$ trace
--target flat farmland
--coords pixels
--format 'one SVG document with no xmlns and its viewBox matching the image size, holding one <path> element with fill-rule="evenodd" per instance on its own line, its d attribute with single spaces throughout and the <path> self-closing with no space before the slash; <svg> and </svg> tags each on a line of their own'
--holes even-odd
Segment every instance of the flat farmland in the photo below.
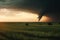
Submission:
<svg viewBox="0 0 60 40">
<path fill-rule="evenodd" d="M 34 22 L 1 22 L 0 25 L 0 39 L 3 40 L 53 40 L 54 39 L 55 40 L 60 39 L 60 23 L 48 23 Z"/>
</svg>

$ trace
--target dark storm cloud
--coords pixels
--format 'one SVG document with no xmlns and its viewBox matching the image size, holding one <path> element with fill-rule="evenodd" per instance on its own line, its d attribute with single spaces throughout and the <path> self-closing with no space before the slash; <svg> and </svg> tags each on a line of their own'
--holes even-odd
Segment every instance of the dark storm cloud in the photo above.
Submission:
<svg viewBox="0 0 60 40">
<path fill-rule="evenodd" d="M 42 13 L 39 15 L 44 15 L 45 13 L 49 16 L 53 18 L 54 20 L 57 19 L 55 20 L 60 20 L 60 1 L 58 0 L 0 0 L 0 8 L 1 6 L 4 7 L 11 7 L 9 6 L 14 7 L 20 8 L 29 9 L 29 8 L 33 10 L 37 10 Z"/>
<path fill-rule="evenodd" d="M 20 5 L 24 2 L 21 0 L 0 0 L 0 6 L 4 7 L 7 6 L 5 7 L 10 6 L 17 6 L 17 8 L 19 4 Z"/>
<path fill-rule="evenodd" d="M 50 16 L 51 17 L 55 20 L 52 21 L 59 22 L 60 22 L 60 0 L 50 0 L 49 3 L 48 7 L 47 5 L 48 10 L 49 11 L 47 11 Z"/>
<path fill-rule="evenodd" d="M 33 9 L 31 10 L 35 9 L 39 10 L 46 7 L 48 3 L 46 0 L 23 0 L 23 3 L 19 3 L 21 2 L 17 3 L 17 7 L 29 8 Z"/>
<path fill-rule="evenodd" d="M 42 7 L 44 7 L 49 3 L 45 2 L 48 0 L 0 0 L 0 7 L 1 5 L 8 6 L 13 6 L 26 8 L 37 8 L 35 9 L 39 8 L 38 9 Z"/>
<path fill-rule="evenodd" d="M 21 7 L 26 8 L 35 8 L 39 10 L 42 9 L 48 9 L 49 11 L 48 12 L 52 11 L 51 12 L 59 11 L 58 12 L 60 11 L 60 2 L 59 4 L 60 1 L 56 0 L 0 0 L 0 6 L 15 6 L 21 8 Z M 53 10 L 54 10 L 55 11 L 53 11 Z"/>
</svg>

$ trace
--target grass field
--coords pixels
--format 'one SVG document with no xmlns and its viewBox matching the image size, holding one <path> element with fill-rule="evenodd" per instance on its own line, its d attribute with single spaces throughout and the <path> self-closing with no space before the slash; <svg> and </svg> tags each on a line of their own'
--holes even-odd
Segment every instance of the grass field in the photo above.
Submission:
<svg viewBox="0 0 60 40">
<path fill-rule="evenodd" d="M 9 23 L 0 23 L 0 40 L 56 40 L 60 39 L 60 23 L 44 23 L 34 22 L 36 23 L 32 22 L 33 23 L 25 22 L 24 23 L 14 22 L 13 23 L 11 22 Z"/>
</svg>

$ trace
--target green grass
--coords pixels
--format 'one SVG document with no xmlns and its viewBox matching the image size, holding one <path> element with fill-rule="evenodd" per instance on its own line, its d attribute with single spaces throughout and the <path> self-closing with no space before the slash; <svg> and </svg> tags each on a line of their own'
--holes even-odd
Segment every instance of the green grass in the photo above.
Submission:
<svg viewBox="0 0 60 40">
<path fill-rule="evenodd" d="M 55 24 L 51 25 L 48 25 L 48 23 L 44 23 L 46 24 L 42 23 L 38 24 L 40 23 L 28 23 L 28 27 L 26 24 L 27 23 L 5 23 L 8 25 L 6 27 L 11 31 L 16 31 L 14 30 L 18 31 L 22 31 L 20 30 L 25 31 L 59 31 L 60 29 L 60 24 L 58 24 L 56 25 L 57 24 L 53 25 Z M 42 25 L 41 26 L 41 24 L 42 24 Z"/>
<path fill-rule="evenodd" d="M 8 39 L 13 40 L 46 40 L 51 39 L 52 40 L 53 37 L 54 40 L 54 37 L 60 37 L 60 24 L 58 23 L 52 23 L 52 25 L 48 25 L 48 23 L 37 23 L 39 22 L 33 23 L 27 23 L 29 25 L 26 25 L 26 22 L 24 23 L 5 23 L 6 27 L 5 25 L 6 30 L 0 32 L 1 37 L 0 38 L 2 38 L 4 40 L 10 40 Z M 50 38 L 51 36 L 52 38 Z M 41 37 L 42 37 L 42 38 L 41 39 Z M 45 37 L 47 38 L 44 38 Z"/>
</svg>

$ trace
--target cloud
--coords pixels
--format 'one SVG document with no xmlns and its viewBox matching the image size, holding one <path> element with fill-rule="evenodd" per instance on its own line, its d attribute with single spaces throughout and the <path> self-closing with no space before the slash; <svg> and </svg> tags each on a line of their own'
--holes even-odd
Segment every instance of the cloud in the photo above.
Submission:
<svg viewBox="0 0 60 40">
<path fill-rule="evenodd" d="M 48 9 L 47 13 L 48 11 L 47 15 L 48 14 L 51 16 L 55 16 L 54 19 L 55 17 L 58 18 L 60 21 L 60 1 L 58 0 L 5 0 L 7 1 L 3 0 L 0 0 L 0 7 L 12 7 L 23 8 L 28 9 L 29 8 L 33 10 L 37 10 L 41 12 L 41 11 L 44 12 L 44 10 L 47 11 L 44 9 Z"/>
<path fill-rule="evenodd" d="M 18 8 L 18 4 L 19 6 L 23 4 L 24 1 L 22 0 L 5 0 L 7 1 L 1 0 L 0 3 L 1 8 L 2 7 L 6 6 L 4 7 L 11 6 L 17 6 Z"/>
</svg>

